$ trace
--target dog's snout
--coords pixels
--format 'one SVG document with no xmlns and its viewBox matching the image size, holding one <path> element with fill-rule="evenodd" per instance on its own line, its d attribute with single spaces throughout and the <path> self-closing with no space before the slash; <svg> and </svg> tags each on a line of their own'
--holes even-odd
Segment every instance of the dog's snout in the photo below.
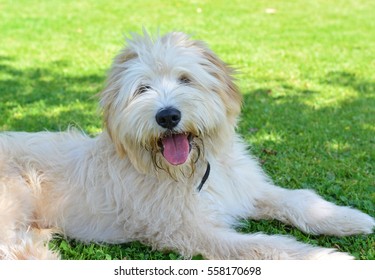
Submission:
<svg viewBox="0 0 375 280">
<path fill-rule="evenodd" d="M 181 119 L 181 112 L 178 110 L 172 107 L 168 107 L 166 108 L 161 110 L 157 113 L 155 117 L 157 122 L 161 127 L 169 129 L 172 129 L 177 126 Z"/>
</svg>

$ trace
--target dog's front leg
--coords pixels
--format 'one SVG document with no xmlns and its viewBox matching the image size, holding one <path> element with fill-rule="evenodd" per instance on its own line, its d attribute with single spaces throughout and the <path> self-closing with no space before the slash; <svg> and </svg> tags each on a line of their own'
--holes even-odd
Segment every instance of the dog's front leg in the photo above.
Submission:
<svg viewBox="0 0 375 280">
<path fill-rule="evenodd" d="M 250 173 L 241 175 L 249 177 L 240 179 L 237 184 L 242 187 L 237 187 L 233 192 L 241 192 L 236 195 L 238 199 L 238 206 L 242 208 L 247 214 L 240 214 L 255 219 L 276 219 L 295 226 L 305 232 L 315 234 L 323 234 L 340 236 L 358 234 L 371 234 L 375 225 L 375 220 L 370 216 L 350 207 L 338 206 L 325 200 L 310 190 L 289 190 L 278 187 L 267 181 L 261 172 Z M 246 203 L 252 206 L 246 209 Z"/>
<path fill-rule="evenodd" d="M 368 215 L 350 207 L 338 206 L 325 200 L 310 190 L 288 190 L 266 184 L 259 187 L 262 195 L 257 200 L 255 206 L 256 211 L 252 216 L 259 219 L 263 218 L 270 219 L 276 219 L 295 226 L 307 233 L 333 235 L 340 236 L 358 234 L 368 234 L 372 233 L 375 223 L 374 219 Z"/>
<path fill-rule="evenodd" d="M 231 229 L 211 226 L 208 222 L 200 227 L 196 225 L 182 228 L 180 232 L 163 241 L 164 245 L 159 248 L 177 250 L 186 257 L 190 257 L 196 254 L 202 254 L 205 259 L 250 259 L 259 260 L 270 259 L 274 260 L 285 259 L 303 260 L 322 259 L 353 259 L 350 255 L 336 251 L 332 249 L 317 247 L 298 242 L 292 238 L 281 236 L 271 236 L 263 234 L 255 234 L 247 235 L 236 232 Z"/>
<path fill-rule="evenodd" d="M 246 154 L 246 151 L 241 148 L 241 144 L 237 144 L 232 153 L 232 157 L 228 156 L 225 165 L 217 168 L 218 176 L 222 178 L 224 173 L 229 179 L 227 185 L 230 188 L 223 188 L 219 191 L 226 194 L 222 196 L 223 203 L 227 205 L 227 212 L 238 217 L 248 217 L 256 219 L 276 219 L 295 226 L 307 233 L 343 236 L 363 233 L 368 234 L 372 233 L 375 225 L 375 220 L 370 216 L 350 207 L 338 206 L 325 200 L 310 190 L 290 190 L 281 188 L 273 185 L 254 160 Z M 220 182 L 214 182 L 216 188 L 221 185 Z M 230 161 L 231 158 L 235 160 Z"/>
</svg>

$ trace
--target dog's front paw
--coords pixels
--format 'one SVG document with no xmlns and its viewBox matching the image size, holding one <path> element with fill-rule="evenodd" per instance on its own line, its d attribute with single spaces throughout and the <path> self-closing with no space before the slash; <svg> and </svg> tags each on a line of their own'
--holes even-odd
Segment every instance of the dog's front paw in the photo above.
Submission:
<svg viewBox="0 0 375 280">
<path fill-rule="evenodd" d="M 371 234 L 375 227 L 375 219 L 368 215 L 355 209 L 350 208 L 346 207 L 338 207 L 336 214 L 332 217 L 332 222 L 335 226 L 332 233 L 339 236 L 359 234 Z"/>
<path fill-rule="evenodd" d="M 305 231 L 310 233 L 317 234 L 333 235 L 338 236 L 343 236 L 359 234 L 370 234 L 373 232 L 375 225 L 375 220 L 370 216 L 358 210 L 343 206 L 338 206 L 332 203 L 322 200 L 317 200 L 310 205 L 306 215 L 308 218 L 305 224 L 300 228 Z"/>
<path fill-rule="evenodd" d="M 359 224 L 360 233 L 369 234 L 373 233 L 375 228 L 375 219 L 372 217 L 366 214 L 362 213 L 360 213 L 362 217 L 361 216 L 358 222 Z"/>
<path fill-rule="evenodd" d="M 347 253 L 343 252 L 339 252 L 333 249 L 321 248 L 316 248 L 316 249 L 309 253 L 306 257 L 306 259 L 311 260 L 352 260 L 355 258 L 354 257 Z"/>
</svg>

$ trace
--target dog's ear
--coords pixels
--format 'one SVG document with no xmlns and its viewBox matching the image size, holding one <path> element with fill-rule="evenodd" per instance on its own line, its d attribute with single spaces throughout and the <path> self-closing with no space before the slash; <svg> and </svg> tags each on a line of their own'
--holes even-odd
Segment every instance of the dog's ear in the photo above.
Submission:
<svg viewBox="0 0 375 280">
<path fill-rule="evenodd" d="M 121 137 L 118 133 L 121 122 L 115 117 L 119 115 L 118 110 L 121 110 L 121 97 L 119 96 L 121 88 L 121 81 L 126 70 L 126 62 L 137 57 L 137 54 L 130 49 L 129 48 L 125 48 L 116 56 L 113 62 L 111 70 L 109 72 L 105 87 L 99 95 L 100 97 L 100 105 L 103 112 L 104 121 L 104 125 L 111 139 L 115 146 L 118 153 L 121 157 L 125 156 L 126 152 L 121 140 Z"/>
<path fill-rule="evenodd" d="M 125 157 L 126 153 L 125 147 L 124 146 L 118 134 L 113 131 L 116 131 L 116 128 L 114 128 L 111 121 L 113 113 L 109 111 L 106 113 L 104 113 L 104 124 L 108 133 L 108 134 L 112 141 L 115 146 L 116 150 L 118 154 L 121 158 Z"/>
<path fill-rule="evenodd" d="M 236 84 L 234 76 L 235 72 L 234 69 L 229 66 L 224 62 L 212 51 L 203 43 L 203 42 L 197 41 L 194 43 L 200 48 L 203 55 L 210 65 L 206 65 L 209 72 L 213 76 L 220 82 L 220 86 L 215 89 L 217 93 L 221 98 L 226 106 L 227 116 L 232 121 L 236 122 L 237 117 L 240 113 L 242 104 L 242 97 Z"/>
</svg>

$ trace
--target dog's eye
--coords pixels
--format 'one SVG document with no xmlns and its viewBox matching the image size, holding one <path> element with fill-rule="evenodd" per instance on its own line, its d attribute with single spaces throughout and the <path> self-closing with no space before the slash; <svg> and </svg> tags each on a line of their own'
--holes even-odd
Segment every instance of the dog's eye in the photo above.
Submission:
<svg viewBox="0 0 375 280">
<path fill-rule="evenodd" d="M 187 84 L 191 83 L 191 79 L 185 75 L 181 75 L 183 76 L 179 77 L 179 83 L 183 84 Z"/>
<path fill-rule="evenodd" d="M 137 90 L 137 94 L 142 94 L 151 89 L 152 88 L 148 85 L 141 85 Z"/>
</svg>

